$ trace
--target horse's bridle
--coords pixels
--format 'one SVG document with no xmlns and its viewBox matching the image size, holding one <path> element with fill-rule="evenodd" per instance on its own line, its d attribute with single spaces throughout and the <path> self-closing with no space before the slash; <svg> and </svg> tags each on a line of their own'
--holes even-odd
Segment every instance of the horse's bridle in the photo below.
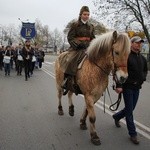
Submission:
<svg viewBox="0 0 150 150">
<path fill-rule="evenodd" d="M 113 44 L 117 43 L 116 42 L 115 39 L 112 44 L 111 52 L 112 56 L 113 68 L 113 74 L 112 72 L 113 80 L 117 83 L 118 83 L 118 79 L 117 78 L 116 73 L 118 69 L 118 68 L 123 67 L 127 67 L 127 65 L 122 64 L 118 66 L 115 62 L 114 59 L 115 55 L 114 57 L 114 51 Z M 110 73 L 106 71 L 100 66 L 95 62 L 93 62 L 99 69 L 100 67 L 100 71 L 101 69 L 106 75 L 110 75 Z"/>
</svg>

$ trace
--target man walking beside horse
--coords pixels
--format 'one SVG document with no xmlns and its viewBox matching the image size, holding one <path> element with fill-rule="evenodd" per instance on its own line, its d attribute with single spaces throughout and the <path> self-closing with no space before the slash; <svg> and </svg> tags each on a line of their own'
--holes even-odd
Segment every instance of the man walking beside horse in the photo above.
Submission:
<svg viewBox="0 0 150 150">
<path fill-rule="evenodd" d="M 131 38 L 131 51 L 128 60 L 128 66 L 127 64 L 128 72 L 128 77 L 126 81 L 122 86 L 118 85 L 117 89 L 116 87 L 116 92 L 118 93 L 123 92 L 123 96 L 125 105 L 125 108 L 122 110 L 113 115 L 116 127 L 121 127 L 119 120 L 120 120 L 125 117 L 129 135 L 130 135 L 130 140 L 135 144 L 139 144 L 139 139 L 138 141 L 137 135 L 136 128 L 134 123 L 133 112 L 136 106 L 139 96 L 140 90 L 142 87 L 143 82 L 146 80 L 147 73 L 148 71 L 146 59 L 140 54 L 142 41 L 143 42 L 144 42 L 139 36 L 135 36 Z"/>
</svg>

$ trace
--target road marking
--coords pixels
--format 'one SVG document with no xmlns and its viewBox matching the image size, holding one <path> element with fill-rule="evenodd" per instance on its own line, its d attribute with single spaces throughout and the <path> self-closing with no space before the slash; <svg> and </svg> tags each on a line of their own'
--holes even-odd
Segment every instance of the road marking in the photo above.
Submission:
<svg viewBox="0 0 150 150">
<path fill-rule="evenodd" d="M 49 65 L 56 63 L 54 62 L 47 62 L 47 61 L 43 63 L 47 64 L 51 64 Z"/>
<path fill-rule="evenodd" d="M 136 129 L 138 133 L 139 133 L 145 137 L 150 140 L 150 135 L 146 132 L 144 130 L 146 130 L 147 131 L 147 128 L 148 128 L 148 130 L 150 129 L 148 127 L 145 128 L 145 126 L 142 124 L 136 121 L 135 122 L 136 125 L 137 123 L 140 124 L 140 126 L 142 129 L 139 128 L 138 127 Z M 94 105 L 101 109 L 101 110 L 104 110 L 103 106 L 100 105 L 97 103 Z M 108 110 L 108 109 L 105 110 L 106 113 L 112 116 L 113 114 L 111 111 Z M 126 125 L 126 121 L 123 119 L 119 121 Z M 143 130 L 143 129 L 145 129 Z M 105 104 L 106 105 L 106 104 Z M 141 125 L 142 125 L 142 126 Z"/>
<path fill-rule="evenodd" d="M 136 129 L 138 133 L 142 135 L 146 138 L 150 140 L 150 133 L 149 135 L 150 131 L 150 128 L 146 126 L 135 120 L 134 121 L 135 123 L 138 127 Z M 55 74 L 50 71 L 47 69 L 43 67 L 42 70 L 53 78 L 55 79 Z M 101 109 L 102 110 L 104 110 L 104 106 L 103 108 L 104 103 L 99 100 L 98 101 L 95 105 L 97 107 Z M 112 116 L 113 114 L 109 109 L 109 107 L 106 103 L 105 105 L 106 109 L 105 110 L 106 113 Z M 126 123 L 124 119 L 123 119 L 119 121 L 126 125 Z M 83 94 L 82 96 L 81 94 L 80 96 L 84 98 Z M 54 62 L 52 63 L 48 63 L 50 64 L 54 64 Z M 117 112 L 116 110 L 115 112 Z"/>
<path fill-rule="evenodd" d="M 43 71 L 55 79 L 55 77 L 54 73 L 51 72 L 45 68 L 42 68 Z"/>
<path fill-rule="evenodd" d="M 150 128 L 142 124 L 135 120 L 133 121 L 140 127 L 144 129 L 150 133 Z M 102 104 L 100 105 L 104 106 L 104 103 L 103 102 L 99 100 L 97 103 Z M 109 110 L 109 105 L 105 104 L 105 108 L 106 106 Z M 115 111 L 113 112 L 117 112 L 119 111 Z M 113 114 L 112 112 L 111 116 Z M 104 108 L 103 109 L 104 111 Z"/>
</svg>

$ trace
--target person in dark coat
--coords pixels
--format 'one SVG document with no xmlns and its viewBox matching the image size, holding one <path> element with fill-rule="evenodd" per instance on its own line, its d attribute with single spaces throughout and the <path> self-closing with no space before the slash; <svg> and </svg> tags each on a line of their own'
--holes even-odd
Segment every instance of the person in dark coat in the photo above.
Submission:
<svg viewBox="0 0 150 150">
<path fill-rule="evenodd" d="M 32 65 L 32 58 L 34 54 L 34 50 L 31 46 L 30 40 L 26 40 L 25 43 L 25 45 L 22 49 L 22 55 L 24 62 L 25 76 L 25 80 L 27 81 L 30 76 L 31 69 Z"/>
<path fill-rule="evenodd" d="M 44 62 L 45 52 L 41 49 L 39 49 L 38 52 L 38 58 L 39 68 L 42 68 L 42 63 Z"/>
<path fill-rule="evenodd" d="M 15 50 L 14 46 L 11 46 L 11 54 L 12 56 L 10 60 L 11 68 L 12 70 L 15 62 L 15 70 L 16 68 L 16 57 Z"/>
<path fill-rule="evenodd" d="M 17 75 L 22 75 L 23 62 L 22 51 L 22 46 L 20 43 L 19 45 L 16 49 L 16 67 Z"/>
<path fill-rule="evenodd" d="M 119 120 L 125 117 L 128 131 L 129 137 L 130 135 L 130 140 L 135 144 L 139 144 L 139 139 L 138 141 L 136 129 L 134 122 L 133 112 L 135 108 L 139 97 L 140 91 L 140 90 L 142 87 L 143 82 L 146 81 L 147 71 L 148 73 L 147 63 L 146 58 L 141 54 L 140 53 L 141 47 L 141 43 L 144 42 L 139 36 L 133 36 L 135 37 L 131 38 L 131 51 L 128 58 L 128 65 L 127 63 L 128 71 L 128 77 L 125 83 L 121 86 L 122 85 L 117 85 L 116 92 L 118 93 L 123 92 L 123 96 L 125 105 L 124 109 L 114 114 L 113 116 L 115 123 L 116 127 L 121 127 Z"/>
<path fill-rule="evenodd" d="M 10 75 L 11 62 L 10 61 L 13 56 L 11 52 L 11 46 L 6 46 L 5 52 L 4 55 L 4 60 L 2 61 L 4 61 L 5 75 L 6 77 L 6 75 Z M 6 60 L 5 58 L 6 56 Z"/>
<path fill-rule="evenodd" d="M 72 24 L 68 33 L 68 36 L 67 36 L 69 44 L 70 44 L 69 52 L 70 57 L 68 59 L 68 64 L 64 64 L 63 68 L 65 68 L 64 71 L 64 83 L 62 87 L 66 89 L 67 83 L 70 79 L 76 75 L 77 69 L 79 63 L 85 55 L 85 52 L 91 41 L 92 40 L 95 38 L 94 31 L 94 26 L 89 22 L 89 18 L 90 12 L 88 6 L 83 6 L 80 11 L 78 20 Z"/>
<path fill-rule="evenodd" d="M 3 46 L 1 47 L 0 48 L 0 70 L 3 70 L 3 63 L 4 51 L 4 46 Z"/>
</svg>

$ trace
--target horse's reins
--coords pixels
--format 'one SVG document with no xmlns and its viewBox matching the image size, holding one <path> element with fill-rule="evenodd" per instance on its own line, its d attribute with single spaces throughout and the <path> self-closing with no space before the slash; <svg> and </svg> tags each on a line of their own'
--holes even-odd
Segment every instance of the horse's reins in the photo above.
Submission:
<svg viewBox="0 0 150 150">
<path fill-rule="evenodd" d="M 99 69 L 100 67 L 100 71 L 101 70 L 107 75 L 109 75 L 109 73 L 102 68 L 102 67 L 97 64 L 98 63 L 93 62 Z"/>
<path fill-rule="evenodd" d="M 118 94 L 118 98 L 116 102 L 114 103 L 112 103 L 112 101 L 110 93 L 108 88 L 107 86 L 107 90 L 108 94 L 111 104 L 109 107 L 110 110 L 112 111 L 116 111 L 118 108 L 120 104 L 122 96 L 122 93 L 120 93 Z M 98 65 L 94 62 L 93 62 L 96 66 L 102 70 L 106 75 L 109 75 L 109 73 L 105 71 L 102 67 Z M 113 80 L 116 84 L 117 80 L 116 82 L 117 79 L 115 77 L 115 70 L 112 76 L 113 76 Z M 105 103 L 106 91 L 104 94 L 104 114 L 105 112 Z M 114 62 L 114 67 L 116 71 L 117 69 L 117 67 Z M 115 87 L 114 82 L 112 88 L 113 86 L 113 90 L 115 90 Z M 117 104 L 116 108 L 113 109 L 113 107 Z"/>
<path fill-rule="evenodd" d="M 118 108 L 120 104 L 122 98 L 122 93 L 120 93 L 118 94 L 118 98 L 116 102 L 111 104 L 109 107 L 109 108 L 111 111 L 116 111 Z M 114 107 L 116 105 L 116 108 L 113 109 L 112 107 Z M 108 88 L 107 89 L 108 90 Z M 109 97 L 110 97 L 110 96 Z M 111 101 L 112 102 L 112 101 Z M 117 105 L 116 104 L 117 104 Z"/>
</svg>

